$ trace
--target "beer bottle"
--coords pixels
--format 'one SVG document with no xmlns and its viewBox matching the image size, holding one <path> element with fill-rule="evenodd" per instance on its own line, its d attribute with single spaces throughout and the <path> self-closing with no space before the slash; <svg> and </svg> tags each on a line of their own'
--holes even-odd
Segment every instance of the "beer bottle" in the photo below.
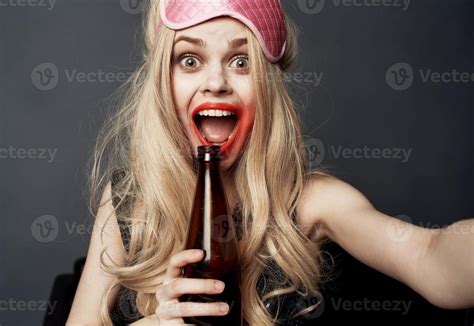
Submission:
<svg viewBox="0 0 474 326">
<path fill-rule="evenodd" d="M 241 278 L 240 257 L 237 237 L 232 217 L 229 213 L 228 205 L 221 177 L 220 162 L 220 146 L 199 146 L 197 160 L 198 176 L 193 205 L 188 228 L 185 249 L 199 249 L 204 250 L 204 257 L 200 262 L 187 265 L 183 270 L 183 276 L 190 278 L 202 278 L 217 279 L 222 281 L 226 284 L 223 292 L 214 295 L 202 294 L 187 294 L 180 297 L 179 301 L 206 302 L 225 302 L 230 306 L 227 314 L 223 316 L 187 317 L 183 318 L 186 324 L 238 326 L 243 325 L 243 320 L 241 300 Z"/>
</svg>

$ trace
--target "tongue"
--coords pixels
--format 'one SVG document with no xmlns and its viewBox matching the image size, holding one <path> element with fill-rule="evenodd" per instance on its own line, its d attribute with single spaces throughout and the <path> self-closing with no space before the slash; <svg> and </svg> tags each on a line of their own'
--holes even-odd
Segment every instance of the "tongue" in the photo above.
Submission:
<svg viewBox="0 0 474 326">
<path fill-rule="evenodd" d="M 221 143 L 227 140 L 233 129 L 236 122 L 231 118 L 223 117 L 202 117 L 200 125 L 201 125 L 201 131 L 208 141 L 215 143 Z"/>
</svg>

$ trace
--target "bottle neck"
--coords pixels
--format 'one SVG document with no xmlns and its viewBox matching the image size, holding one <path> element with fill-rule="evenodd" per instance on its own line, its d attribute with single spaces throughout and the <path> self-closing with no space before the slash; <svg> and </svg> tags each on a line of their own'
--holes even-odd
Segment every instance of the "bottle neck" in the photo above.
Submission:
<svg viewBox="0 0 474 326">
<path fill-rule="evenodd" d="M 221 155 L 220 152 L 220 146 L 199 146 L 197 149 L 198 154 L 195 163 L 198 167 L 198 170 L 202 170 L 206 169 L 211 170 L 215 170 L 220 168 Z"/>
<path fill-rule="evenodd" d="M 210 160 L 208 161 L 200 159 L 197 161 L 198 169 L 200 170 L 204 169 L 213 170 L 219 170 L 220 168 L 220 160 Z"/>
<path fill-rule="evenodd" d="M 207 152 L 209 153 L 200 153 L 198 156 L 198 161 L 201 162 L 220 162 L 221 158 L 219 153 L 213 153 Z"/>
<path fill-rule="evenodd" d="M 198 146 L 197 149 L 197 156 L 198 160 L 203 160 L 207 161 L 214 160 L 220 160 L 221 158 L 221 146 L 212 145 L 210 146 Z"/>
</svg>

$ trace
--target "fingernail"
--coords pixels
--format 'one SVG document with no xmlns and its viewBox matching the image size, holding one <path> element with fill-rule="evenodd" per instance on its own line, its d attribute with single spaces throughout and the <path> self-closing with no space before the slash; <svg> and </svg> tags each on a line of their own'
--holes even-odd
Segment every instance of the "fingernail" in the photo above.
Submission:
<svg viewBox="0 0 474 326">
<path fill-rule="evenodd" d="M 220 304 L 219 308 L 221 312 L 225 312 L 228 311 L 228 305 L 224 303 L 225 304 Z"/>
<path fill-rule="evenodd" d="M 215 284 L 215 288 L 220 291 L 224 289 L 225 285 L 225 283 L 220 281 L 216 281 Z"/>
</svg>

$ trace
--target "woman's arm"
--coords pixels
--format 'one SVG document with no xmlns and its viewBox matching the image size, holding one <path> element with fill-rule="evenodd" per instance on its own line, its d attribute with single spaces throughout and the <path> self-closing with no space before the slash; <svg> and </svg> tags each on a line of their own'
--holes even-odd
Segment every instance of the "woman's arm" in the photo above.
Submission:
<svg viewBox="0 0 474 326">
<path fill-rule="evenodd" d="M 446 288 L 440 288 L 439 294 L 442 306 L 449 309 L 474 307 L 474 219 L 467 219 L 452 224 L 445 228 L 436 230 L 432 238 L 423 263 L 420 267 L 420 277 L 425 280 L 428 284 L 438 283 Z M 431 271 L 437 271 L 435 274 Z"/>
<path fill-rule="evenodd" d="M 100 312 L 100 302 L 108 286 L 113 279 L 110 275 L 104 273 L 100 267 L 100 253 L 106 246 L 110 256 L 115 262 L 122 263 L 125 256 L 125 250 L 122 243 L 119 228 L 111 201 L 111 184 L 109 183 L 105 189 L 101 199 L 101 205 L 99 209 L 95 220 L 90 242 L 86 261 L 74 299 L 72 306 L 66 325 L 101 325 Z M 118 290 L 114 290 L 109 297 L 109 309 L 111 308 Z M 104 258 L 107 264 L 112 264 L 109 258 L 104 254 Z M 104 229 L 102 241 L 101 238 L 102 228 Z"/>
<path fill-rule="evenodd" d="M 302 214 L 302 223 L 307 225 L 322 224 L 328 237 L 337 243 L 353 256 L 367 265 L 409 286 L 433 304 L 443 308 L 464 308 L 474 306 L 474 219 L 456 223 L 446 229 L 438 230 L 426 229 L 384 214 L 376 210 L 363 194 L 347 183 L 332 177 L 319 176 L 314 178 L 303 195 L 303 204 L 300 210 Z M 462 235 L 458 231 L 460 227 L 466 231 Z"/>
</svg>

